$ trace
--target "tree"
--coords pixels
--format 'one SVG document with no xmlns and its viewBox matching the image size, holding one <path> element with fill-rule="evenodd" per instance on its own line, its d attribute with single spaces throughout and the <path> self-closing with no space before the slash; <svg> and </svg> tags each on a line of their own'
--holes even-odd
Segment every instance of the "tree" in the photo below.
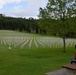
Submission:
<svg viewBox="0 0 76 75">
<path fill-rule="evenodd" d="M 40 8 L 39 13 L 40 11 L 39 15 L 40 23 L 40 27 L 41 27 L 45 29 L 49 32 L 53 33 L 54 35 L 54 33 L 58 35 L 63 38 L 63 43 L 64 51 L 65 53 L 65 45 L 66 47 L 65 41 L 66 35 L 71 29 L 71 31 L 75 30 L 76 26 L 74 22 L 75 21 L 70 20 L 73 18 L 71 17 L 76 17 L 76 0 L 48 0 L 48 2 L 45 8 Z"/>
</svg>

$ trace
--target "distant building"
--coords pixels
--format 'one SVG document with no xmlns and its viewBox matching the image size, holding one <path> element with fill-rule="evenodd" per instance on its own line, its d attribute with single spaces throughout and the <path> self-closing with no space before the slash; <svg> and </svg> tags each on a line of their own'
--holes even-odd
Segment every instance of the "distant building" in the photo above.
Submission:
<svg viewBox="0 0 76 75">
<path fill-rule="evenodd" d="M 4 17 L 5 15 L 4 14 L 0 14 L 0 17 Z"/>
<path fill-rule="evenodd" d="M 34 20 L 34 18 L 30 17 L 29 20 Z"/>
</svg>

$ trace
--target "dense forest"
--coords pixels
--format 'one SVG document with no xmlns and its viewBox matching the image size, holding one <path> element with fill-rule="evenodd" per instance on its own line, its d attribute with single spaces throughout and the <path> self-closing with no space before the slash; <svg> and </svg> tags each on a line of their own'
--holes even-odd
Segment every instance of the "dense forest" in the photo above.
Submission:
<svg viewBox="0 0 76 75">
<path fill-rule="evenodd" d="M 50 34 L 55 36 L 59 36 L 54 32 L 54 33 L 51 34 L 51 33 L 52 32 L 48 33 L 48 31 L 44 28 L 46 27 L 43 27 L 39 26 L 39 21 L 40 23 L 39 19 L 35 19 L 31 17 L 29 19 L 23 18 L 9 17 L 6 16 L 2 14 L 0 14 L 0 30 L 14 30 L 22 32 L 23 31 L 30 33 L 34 33 L 41 34 Z M 68 34 L 66 34 L 66 37 L 76 37 L 76 31 L 74 30 L 75 31 L 70 30 L 73 32 L 68 31 Z M 71 20 L 74 21 L 76 22 L 75 20 L 76 18 L 76 17 L 72 19 Z M 54 22 L 52 21 L 51 21 L 49 22 Z M 48 20 L 47 22 L 49 23 Z M 56 24 L 57 24 L 57 23 L 56 22 Z M 69 20 L 69 21 L 70 21 L 70 20 Z"/>
<path fill-rule="evenodd" d="M 45 33 L 45 30 L 39 28 L 38 23 L 39 20 L 37 19 L 35 19 L 31 17 L 29 19 L 23 18 L 7 17 L 2 14 L 0 14 L 0 30 L 17 30 L 21 32 L 24 31 L 31 33 Z"/>
</svg>

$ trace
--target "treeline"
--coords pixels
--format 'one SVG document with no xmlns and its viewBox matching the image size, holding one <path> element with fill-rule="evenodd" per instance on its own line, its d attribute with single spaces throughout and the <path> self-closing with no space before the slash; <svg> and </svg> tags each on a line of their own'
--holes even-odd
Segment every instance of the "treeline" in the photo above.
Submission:
<svg viewBox="0 0 76 75">
<path fill-rule="evenodd" d="M 30 33 L 35 33 L 39 34 L 37 33 L 42 34 L 46 34 L 57 36 L 59 35 L 55 32 L 57 31 L 55 31 L 51 34 L 51 32 L 46 31 L 47 25 L 45 27 L 41 25 L 45 24 L 43 23 L 39 25 L 39 21 L 40 23 L 39 19 L 35 19 L 31 17 L 31 18 L 28 19 L 24 18 L 20 18 L 8 17 L 1 15 L 0 18 L 0 30 L 14 30 L 22 32 L 23 31 Z M 66 33 L 66 37 L 76 37 L 76 30 L 72 30 L 74 29 L 71 30 L 71 29 L 67 32 L 69 33 Z M 71 22 L 75 21 L 74 22 L 76 23 L 76 17 L 74 18 L 70 18 L 69 21 Z M 52 24 L 53 26 L 53 21 L 50 21 L 50 24 L 48 25 Z M 56 19 L 57 23 L 56 21 L 56 25 L 58 25 L 58 21 Z M 76 26 L 76 25 L 74 26 L 70 26 L 75 28 Z M 45 21 L 49 23 L 47 20 Z M 68 25 L 68 27 L 69 27 L 69 26 Z M 56 28 L 56 27 L 55 26 L 55 28 Z M 66 26 L 66 28 L 67 28 L 67 27 Z M 50 29 L 51 29 L 51 28 L 50 27 Z M 72 20 L 72 21 L 71 21 L 71 20 Z"/>
<path fill-rule="evenodd" d="M 46 29 L 47 33 L 50 35 L 61 37 L 63 37 L 63 35 L 65 35 L 65 38 L 76 38 L 76 17 L 69 17 L 71 18 L 67 18 L 64 25 L 64 23 L 61 24 L 61 21 L 58 19 L 49 19 L 51 18 L 40 19 L 39 23 L 40 22 L 39 24 L 41 28 Z M 64 33 L 65 33 L 66 34 L 64 34 Z"/>
<path fill-rule="evenodd" d="M 42 29 L 38 26 L 38 21 L 40 20 L 31 18 L 28 19 L 24 18 L 16 18 L 12 17 L 0 16 L 0 30 L 17 30 L 21 32 L 24 31 L 31 33 L 46 33 L 46 31 Z"/>
</svg>

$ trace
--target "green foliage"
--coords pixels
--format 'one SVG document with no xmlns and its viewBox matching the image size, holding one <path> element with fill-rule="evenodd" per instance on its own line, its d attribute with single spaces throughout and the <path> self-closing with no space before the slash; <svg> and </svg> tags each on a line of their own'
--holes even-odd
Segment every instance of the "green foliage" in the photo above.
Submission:
<svg viewBox="0 0 76 75">
<path fill-rule="evenodd" d="M 40 11 L 39 15 L 40 21 L 39 25 L 41 26 L 39 27 L 45 28 L 50 34 L 50 32 L 54 34 L 58 35 L 63 38 L 64 48 L 64 53 L 65 51 L 65 42 L 66 34 L 69 34 L 69 32 L 73 33 L 71 32 L 76 32 L 75 30 L 76 30 L 75 20 L 76 16 L 76 0 L 48 0 L 48 2 L 45 8 L 43 9 L 44 8 L 40 8 L 40 10 L 38 11 Z M 72 19 L 73 17 L 73 21 Z"/>
<path fill-rule="evenodd" d="M 5 17 L 1 16 L 0 17 L 0 30 L 5 30 L 3 29 L 8 30 L 17 30 L 21 32 L 24 31 L 31 33 L 32 31 L 32 33 L 36 33 L 37 29 L 39 29 L 38 24 L 37 25 L 38 20 L 37 19 L 29 18 L 30 19 L 23 18 L 19 18 L 9 17 L 3 16 Z"/>
<path fill-rule="evenodd" d="M 74 18 L 74 21 L 70 21 L 72 22 L 69 21 L 73 18 L 70 17 L 76 17 L 76 12 L 75 14 L 76 10 L 76 7 L 75 9 L 76 5 L 76 1 L 72 0 L 48 0 L 48 2 L 45 8 L 43 9 L 44 8 L 40 8 L 40 10 L 38 11 L 40 11 L 39 15 L 40 21 L 40 25 L 39 23 L 40 27 L 44 28 L 48 31 L 50 32 L 53 31 L 58 34 L 60 35 L 61 33 L 61 36 L 65 36 L 66 33 L 70 31 L 68 30 L 72 27 L 74 27 L 72 26 L 76 24 L 74 22 L 75 20 Z"/>
</svg>

